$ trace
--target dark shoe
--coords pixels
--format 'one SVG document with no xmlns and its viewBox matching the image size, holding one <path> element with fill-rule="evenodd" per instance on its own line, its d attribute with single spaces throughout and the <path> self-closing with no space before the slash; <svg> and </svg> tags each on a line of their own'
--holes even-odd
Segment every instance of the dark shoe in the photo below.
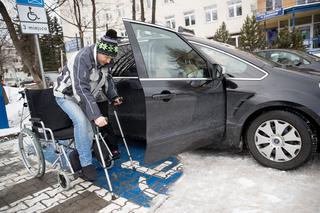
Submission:
<svg viewBox="0 0 320 213">
<path fill-rule="evenodd" d="M 120 152 L 118 149 L 110 151 L 112 152 L 113 157 L 114 161 L 116 159 L 120 159 L 120 155 L 121 157 Z"/>
<path fill-rule="evenodd" d="M 71 165 L 75 173 L 76 172 L 77 172 L 81 170 L 82 169 L 79 158 L 79 155 L 77 151 L 78 150 L 74 150 L 70 153 L 69 157 Z"/>
<path fill-rule="evenodd" d="M 91 164 L 91 165 L 86 166 L 82 168 L 82 178 L 88 181 L 93 181 L 97 179 L 97 174 L 95 166 Z"/>
</svg>

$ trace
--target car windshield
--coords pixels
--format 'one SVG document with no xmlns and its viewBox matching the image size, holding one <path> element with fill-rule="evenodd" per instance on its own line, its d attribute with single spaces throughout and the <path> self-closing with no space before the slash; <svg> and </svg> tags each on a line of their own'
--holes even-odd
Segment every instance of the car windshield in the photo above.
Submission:
<svg viewBox="0 0 320 213">
<path fill-rule="evenodd" d="M 307 59 L 308 59 L 312 61 L 320 61 L 320 58 L 316 56 L 312 55 L 302 51 L 295 51 L 300 54 Z"/>
</svg>

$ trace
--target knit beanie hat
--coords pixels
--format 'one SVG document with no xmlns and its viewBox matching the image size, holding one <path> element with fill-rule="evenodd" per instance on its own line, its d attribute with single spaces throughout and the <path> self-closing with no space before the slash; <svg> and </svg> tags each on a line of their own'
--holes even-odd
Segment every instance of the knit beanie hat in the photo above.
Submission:
<svg viewBox="0 0 320 213">
<path fill-rule="evenodd" d="M 117 32 L 114 30 L 113 29 L 109 29 L 106 33 L 100 40 L 97 44 L 97 53 L 98 53 L 114 57 L 117 55 L 118 51 Z"/>
</svg>

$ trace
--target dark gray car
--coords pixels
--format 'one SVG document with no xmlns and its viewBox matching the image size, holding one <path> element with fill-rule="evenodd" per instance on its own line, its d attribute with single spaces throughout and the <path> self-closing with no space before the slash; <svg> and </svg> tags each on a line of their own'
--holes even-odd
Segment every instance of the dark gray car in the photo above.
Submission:
<svg viewBox="0 0 320 213">
<path fill-rule="evenodd" d="M 159 160 L 184 151 L 206 146 L 214 148 L 240 151 L 247 148 L 256 160 L 263 165 L 274 168 L 287 170 L 299 167 L 310 159 L 317 148 L 317 140 L 320 128 L 320 90 L 319 86 L 320 78 L 320 73 L 289 70 L 278 67 L 273 63 L 225 44 L 182 34 L 166 28 L 130 20 L 123 20 L 130 40 L 120 45 L 118 57 L 114 61 L 113 74 L 119 94 L 124 97 L 124 103 L 118 108 L 124 131 L 127 137 L 141 138 L 146 141 L 146 148 L 145 161 L 149 162 Z"/>
<path fill-rule="evenodd" d="M 266 49 L 268 50 L 264 50 L 256 51 L 255 53 L 260 56 L 279 64 L 281 64 L 290 67 L 296 67 L 300 69 L 319 71 L 320 71 L 320 58 L 306 53 L 301 51 L 286 49 Z"/>
</svg>

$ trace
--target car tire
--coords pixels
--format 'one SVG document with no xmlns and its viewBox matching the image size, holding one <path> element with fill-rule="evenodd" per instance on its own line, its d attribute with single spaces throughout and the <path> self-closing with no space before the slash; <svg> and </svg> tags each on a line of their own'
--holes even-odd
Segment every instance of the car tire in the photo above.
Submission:
<svg viewBox="0 0 320 213">
<path fill-rule="evenodd" d="M 307 162 L 311 157 L 316 147 L 316 141 L 310 125 L 306 119 L 299 115 L 288 111 L 275 110 L 267 112 L 257 117 L 249 126 L 245 136 L 245 140 L 251 154 L 259 163 L 265 166 L 281 170 L 289 170 L 297 168 Z"/>
</svg>

